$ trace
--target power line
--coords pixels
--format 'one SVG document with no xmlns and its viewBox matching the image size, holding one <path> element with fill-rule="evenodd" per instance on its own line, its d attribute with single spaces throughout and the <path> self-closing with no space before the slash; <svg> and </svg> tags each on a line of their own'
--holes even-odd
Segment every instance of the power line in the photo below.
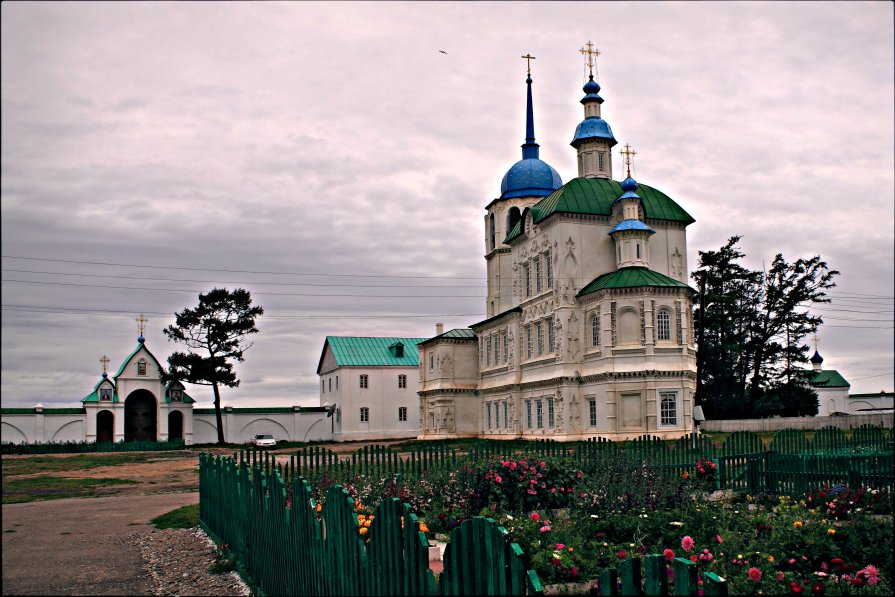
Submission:
<svg viewBox="0 0 895 597">
<path fill-rule="evenodd" d="M 873 378 L 883 376 L 887 376 L 895 374 L 895 372 L 887 372 L 889 373 L 884 373 L 875 375 L 851 379 L 851 381 L 855 381 Z"/>
<path fill-rule="evenodd" d="M 245 270 L 205 268 L 196 268 L 177 266 L 161 266 L 133 264 L 55 259 L 8 255 L 2 255 L 3 258 L 78 264 L 157 269 L 166 269 L 186 271 L 220 272 L 229 273 L 246 273 L 261 274 L 307 276 L 340 277 L 379 278 L 412 279 L 439 279 L 462 280 L 484 280 L 487 278 L 477 277 L 427 276 L 374 275 L 370 274 L 346 274 L 324 273 L 293 272 L 275 271 Z"/>
<path fill-rule="evenodd" d="M 292 296 L 332 298 L 336 297 L 359 298 L 402 298 L 406 299 L 413 298 L 470 298 L 485 299 L 485 295 L 379 295 L 357 294 L 319 294 L 297 293 L 282 293 L 257 291 L 253 294 L 268 296 Z M 2 279 L 2 282 L 8 282 L 30 284 L 66 286 L 78 287 L 116 289 L 147 291 L 180 292 L 200 293 L 205 291 L 192 289 L 178 289 L 151 287 L 137 287 L 91 284 L 84 284 L 61 282 L 39 281 L 8 279 Z"/>
</svg>

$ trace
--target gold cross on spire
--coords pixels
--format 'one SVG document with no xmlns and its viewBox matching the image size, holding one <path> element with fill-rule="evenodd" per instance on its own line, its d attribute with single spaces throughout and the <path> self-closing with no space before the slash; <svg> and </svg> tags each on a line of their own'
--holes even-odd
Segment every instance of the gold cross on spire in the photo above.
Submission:
<svg viewBox="0 0 895 597">
<path fill-rule="evenodd" d="M 620 150 L 620 154 L 624 157 L 624 161 L 626 165 L 627 169 L 627 177 L 631 177 L 631 165 L 633 161 L 633 157 L 637 154 L 630 146 L 627 142 L 623 149 Z"/>
<path fill-rule="evenodd" d="M 586 45 L 579 50 L 581 54 L 586 56 L 586 66 L 588 67 L 590 76 L 593 77 L 593 68 L 595 64 L 593 60 L 601 54 L 598 49 L 594 48 L 592 42 L 588 41 Z"/>
<path fill-rule="evenodd" d="M 100 361 L 102 365 L 103 371 L 105 374 L 107 371 L 107 366 L 110 360 L 107 356 L 108 355 L 103 355 L 101 359 L 98 361 Z"/>
<path fill-rule="evenodd" d="M 144 314 L 141 313 L 139 317 L 134 320 L 138 323 L 139 331 L 139 335 L 142 336 L 144 335 L 145 325 L 148 321 L 148 318 L 144 317 Z"/>
<path fill-rule="evenodd" d="M 535 59 L 537 58 L 535 57 L 530 55 L 530 52 L 525 55 L 520 57 L 527 60 L 527 73 L 529 77 L 531 73 L 530 66 L 530 60 Z"/>
<path fill-rule="evenodd" d="M 814 334 L 813 336 L 815 352 L 817 352 L 819 343 L 817 336 L 817 334 Z"/>
</svg>

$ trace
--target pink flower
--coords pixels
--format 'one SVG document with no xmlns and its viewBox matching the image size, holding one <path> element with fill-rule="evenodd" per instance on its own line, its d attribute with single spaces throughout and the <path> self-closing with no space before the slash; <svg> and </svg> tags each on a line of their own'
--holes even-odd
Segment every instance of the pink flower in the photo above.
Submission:
<svg viewBox="0 0 895 597">
<path fill-rule="evenodd" d="M 681 546 L 686 552 L 692 551 L 695 545 L 695 542 L 691 536 L 684 536 L 681 542 Z"/>
<path fill-rule="evenodd" d="M 559 543 L 557 544 L 556 545 L 556 549 L 561 550 L 565 549 L 565 544 Z"/>
<path fill-rule="evenodd" d="M 716 540 L 719 544 L 723 543 L 723 540 L 721 536 L 720 535 L 716 535 Z"/>
<path fill-rule="evenodd" d="M 776 580 L 781 582 L 784 581 L 785 577 L 784 573 L 781 571 L 777 571 L 775 575 Z"/>
<path fill-rule="evenodd" d="M 867 584 L 873 586 L 878 583 L 878 578 L 879 572 L 877 568 L 873 565 L 868 565 L 863 569 L 859 572 L 864 574 L 867 578 Z"/>
<path fill-rule="evenodd" d="M 670 549 L 665 549 L 663 552 L 664 557 L 669 561 L 672 561 L 675 557 L 675 553 Z"/>
<path fill-rule="evenodd" d="M 537 512 L 533 512 L 531 515 L 531 520 L 535 521 L 533 522 L 538 522 L 540 519 L 540 517 L 538 513 Z"/>
<path fill-rule="evenodd" d="M 550 531 L 551 529 L 552 528 L 548 525 L 544 525 L 539 529 L 541 533 L 545 533 Z"/>
<path fill-rule="evenodd" d="M 748 570 L 748 574 L 749 580 L 757 582 L 760 581 L 762 574 L 758 568 L 753 567 Z"/>
<path fill-rule="evenodd" d="M 502 478 L 499 474 L 495 474 L 494 479 L 496 483 L 500 483 L 502 482 Z"/>
</svg>

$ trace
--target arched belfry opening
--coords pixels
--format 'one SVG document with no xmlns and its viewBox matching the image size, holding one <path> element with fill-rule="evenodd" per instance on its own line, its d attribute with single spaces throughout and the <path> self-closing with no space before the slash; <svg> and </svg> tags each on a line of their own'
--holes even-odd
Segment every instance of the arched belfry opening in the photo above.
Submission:
<svg viewBox="0 0 895 597">
<path fill-rule="evenodd" d="M 168 418 L 168 427 L 169 433 L 168 437 L 169 441 L 183 440 L 183 414 L 179 411 L 170 411 Z"/>
<path fill-rule="evenodd" d="M 133 392 L 126 398 L 124 414 L 125 441 L 157 441 L 157 406 L 156 399 L 150 391 L 141 389 Z"/>
<path fill-rule="evenodd" d="M 97 442 L 112 442 L 114 438 L 114 414 L 108 410 L 100 410 L 96 416 L 96 424 L 97 434 L 96 436 Z"/>
<path fill-rule="evenodd" d="M 521 218 L 521 212 L 517 206 L 512 206 L 509 210 L 507 214 L 506 223 L 506 227 L 505 236 L 510 233 Z"/>
</svg>

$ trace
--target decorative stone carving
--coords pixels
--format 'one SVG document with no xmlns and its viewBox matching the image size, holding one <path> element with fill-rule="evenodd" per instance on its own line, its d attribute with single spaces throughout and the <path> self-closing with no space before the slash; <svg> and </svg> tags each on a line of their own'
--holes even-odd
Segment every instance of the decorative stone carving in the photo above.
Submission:
<svg viewBox="0 0 895 597">
<path fill-rule="evenodd" d="M 507 345 L 507 363 L 508 369 L 512 370 L 515 369 L 514 350 L 514 336 L 510 330 L 508 330 L 506 339 Z"/>
<path fill-rule="evenodd" d="M 563 326 L 561 318 L 556 314 L 554 321 L 556 344 L 555 350 L 556 354 L 556 361 L 561 363 L 563 352 Z"/>
<path fill-rule="evenodd" d="M 678 345 L 683 345 L 682 316 L 682 310 L 681 301 L 676 301 L 675 304 L 676 317 L 677 335 L 677 341 Z"/>
<path fill-rule="evenodd" d="M 513 263 L 512 270 L 512 293 L 514 297 L 519 297 L 519 270 L 521 269 L 517 263 Z"/>
<path fill-rule="evenodd" d="M 564 402 L 561 388 L 556 388 L 554 404 L 555 406 L 555 427 L 557 433 L 564 433 Z"/>
<path fill-rule="evenodd" d="M 572 360 L 576 359 L 580 351 L 580 344 L 578 319 L 574 311 L 569 318 L 567 336 L 568 334 L 568 344 L 569 356 Z"/>
<path fill-rule="evenodd" d="M 580 429 L 580 406 L 579 401 L 575 392 L 571 393 L 569 415 L 570 430 L 575 430 Z"/>
<path fill-rule="evenodd" d="M 651 341 L 654 345 L 657 341 L 656 314 L 655 300 L 650 299 L 651 311 L 651 315 L 652 337 Z"/>
<path fill-rule="evenodd" d="M 442 428 L 448 433 L 455 433 L 456 431 L 454 416 L 453 407 L 448 407 L 443 411 L 442 424 Z"/>
<path fill-rule="evenodd" d="M 683 273 L 683 262 L 682 255 L 676 246 L 673 254 L 672 252 L 671 259 L 671 271 L 673 276 L 678 279 L 682 281 Z"/>
<path fill-rule="evenodd" d="M 641 345 L 645 345 L 646 341 L 645 340 L 645 324 L 644 301 L 640 299 L 639 303 L 640 321 L 641 341 Z"/>
<path fill-rule="evenodd" d="M 617 305 L 615 301 L 611 301 L 610 304 L 611 337 L 611 344 L 613 347 L 617 345 L 617 320 L 616 305 Z"/>
</svg>

